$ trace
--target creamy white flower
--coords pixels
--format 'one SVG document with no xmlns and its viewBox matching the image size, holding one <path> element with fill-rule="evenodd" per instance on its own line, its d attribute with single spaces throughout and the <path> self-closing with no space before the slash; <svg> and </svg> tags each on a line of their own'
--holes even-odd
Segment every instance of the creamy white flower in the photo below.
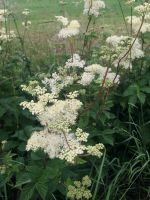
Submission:
<svg viewBox="0 0 150 200">
<path fill-rule="evenodd" d="M 89 177 L 87 176 L 86 176 L 82 178 L 82 181 L 74 181 L 74 185 L 69 185 L 68 188 L 67 197 L 70 199 L 79 199 L 77 200 L 82 199 L 91 199 L 92 195 L 89 189 L 87 188 L 90 187 L 92 183 Z"/>
<path fill-rule="evenodd" d="M 119 83 L 120 76 L 118 74 L 116 77 L 116 73 L 110 72 L 109 72 L 106 77 L 106 79 L 108 83 L 109 84 L 110 83 L 111 85 L 114 81 L 114 83 Z"/>
<path fill-rule="evenodd" d="M 83 14 L 88 15 L 95 15 L 93 16 L 98 17 L 99 13 L 99 11 L 101 8 L 105 8 L 105 4 L 104 1 L 98 0 L 84 0 L 84 9 Z"/>
<path fill-rule="evenodd" d="M 79 31 L 80 26 L 79 22 L 76 20 L 72 20 L 67 27 L 64 28 L 60 30 L 59 34 L 58 35 L 59 38 L 65 38 L 63 39 L 70 37 L 75 36 L 79 34 L 80 30 Z"/>
<path fill-rule="evenodd" d="M 79 29 L 80 27 L 80 25 L 78 21 L 77 20 L 73 20 L 69 23 L 68 28 L 71 29 Z"/>
<path fill-rule="evenodd" d="M 70 92 L 67 96 L 68 98 L 73 99 L 78 97 L 79 93 L 78 91 L 73 91 L 75 92 Z"/>
<path fill-rule="evenodd" d="M 75 132 L 72 131 L 71 127 L 76 124 L 76 119 L 77 121 L 79 111 L 82 106 L 82 102 L 80 100 L 76 99 L 79 93 L 78 91 L 74 91 L 66 94 L 64 99 L 59 99 L 59 95 L 52 92 L 48 94 L 48 90 L 44 86 L 43 88 L 39 86 L 37 81 L 31 81 L 29 86 L 21 86 L 23 90 L 31 94 L 35 98 L 29 102 L 26 101 L 21 103 L 21 106 L 25 109 L 27 108 L 32 114 L 36 116 L 40 123 L 43 127 L 43 131 L 36 131 L 32 134 L 27 143 L 26 149 L 27 151 L 31 150 L 35 151 L 41 149 L 48 154 L 49 158 L 53 159 L 54 158 L 58 158 L 74 164 L 77 156 L 81 155 L 85 153 L 89 152 L 95 156 L 97 152 L 99 158 L 100 151 L 100 147 L 98 145 L 95 149 L 99 152 L 94 151 L 95 147 L 89 146 L 87 147 L 85 143 L 87 142 L 89 134 L 85 132 L 81 129 L 77 128 Z M 51 78 L 54 80 L 56 85 L 61 81 L 66 83 L 66 78 L 68 83 L 71 79 L 67 74 L 65 75 L 66 69 L 59 68 L 58 73 L 53 73 Z M 51 80 L 47 79 L 42 82 L 49 85 L 49 81 Z M 83 198 L 89 195 L 84 193 Z"/>
<path fill-rule="evenodd" d="M 143 53 L 142 47 L 138 39 L 134 40 L 136 39 L 131 37 L 125 36 L 115 36 L 117 35 L 109 37 L 108 37 L 106 41 L 109 45 L 115 52 L 115 54 L 118 54 L 118 58 L 113 62 L 114 66 L 118 67 L 118 63 L 123 66 L 123 67 L 127 69 L 127 68 L 132 67 L 131 61 L 132 61 L 138 58 L 142 58 L 144 55 L 144 51 Z M 128 52 L 129 49 L 131 45 L 132 45 L 131 51 L 125 56 L 126 52 Z M 133 41 L 134 43 L 132 46 Z M 121 63 L 120 61 L 121 58 Z"/>
<path fill-rule="evenodd" d="M 148 13 L 146 12 L 150 12 L 150 3 L 144 2 L 146 3 L 142 3 L 144 4 L 142 5 L 137 6 L 133 9 L 140 14 L 143 14 L 141 15 Z"/>
<path fill-rule="evenodd" d="M 22 12 L 23 15 L 28 16 L 30 13 L 29 9 L 24 9 Z"/>
<path fill-rule="evenodd" d="M 91 155 L 96 156 L 100 158 L 103 154 L 102 153 L 103 148 L 104 150 L 104 145 L 100 143 L 98 144 L 97 144 L 94 146 L 87 146 L 87 153 L 89 153 Z"/>
<path fill-rule="evenodd" d="M 78 141 L 83 142 L 87 142 L 89 134 L 83 131 L 82 129 L 78 128 L 77 129 L 75 133 L 75 137 L 76 136 Z"/>
<path fill-rule="evenodd" d="M 47 79 L 49 78 L 45 78 L 42 82 L 44 84 L 50 87 L 52 93 L 57 94 L 59 94 L 61 90 L 65 87 L 69 85 L 72 85 L 74 81 L 74 77 L 69 75 L 63 74 L 63 71 L 62 74 L 59 74 L 55 72 L 56 73 L 53 73 L 51 78 Z M 61 72 L 61 69 L 60 70 Z"/>
<path fill-rule="evenodd" d="M 10 31 L 6 31 L 5 27 L 4 29 L 3 27 L 0 31 L 0 41 L 4 42 L 8 42 L 12 40 L 16 37 L 15 32 L 11 30 Z"/>
<path fill-rule="evenodd" d="M 75 158 L 79 155 L 83 154 L 86 148 L 84 144 L 83 146 L 75 137 L 74 134 L 68 134 L 67 139 L 67 141 L 65 145 L 64 143 L 64 147 L 63 149 L 58 156 L 60 159 L 65 160 L 68 162 L 73 163 L 75 162 Z"/>
<path fill-rule="evenodd" d="M 86 72 L 96 75 L 96 74 L 100 74 L 101 76 L 105 76 L 104 75 L 107 69 L 106 67 L 102 67 L 101 65 L 97 64 L 94 64 L 90 65 L 84 68 L 85 72 Z"/>
<path fill-rule="evenodd" d="M 63 146 L 63 139 L 61 135 L 53 134 L 55 133 L 49 133 L 45 128 L 43 131 L 35 132 L 33 132 L 32 136 L 30 138 L 27 143 L 26 149 L 27 151 L 31 150 L 35 151 L 41 148 L 42 150 L 43 148 L 44 152 L 48 154 L 50 158 L 56 158 L 60 151 L 62 146 Z"/>
<path fill-rule="evenodd" d="M 130 16 L 128 17 L 126 17 L 126 19 L 127 23 L 131 25 L 132 23 L 132 29 L 134 33 L 137 33 L 139 30 L 140 28 L 140 32 L 145 33 L 146 32 L 150 32 L 150 23 L 144 22 L 143 21 L 143 25 L 142 22 L 142 21 L 141 17 L 133 16 L 132 17 Z M 144 18 L 147 19 L 148 19 L 149 15 L 148 15 Z M 142 25 L 142 26 L 141 28 L 141 23 Z"/>
<path fill-rule="evenodd" d="M 93 80 L 95 77 L 95 75 L 91 73 L 85 72 L 82 74 L 81 80 L 79 82 L 80 84 L 86 86 L 90 84 Z"/>
<path fill-rule="evenodd" d="M 64 25 L 62 26 L 67 26 L 69 22 L 68 19 L 68 18 L 61 16 L 55 16 L 57 20 L 58 21 L 62 23 Z"/>
<path fill-rule="evenodd" d="M 39 114 L 38 117 L 39 120 L 42 125 L 48 125 L 49 127 L 56 126 L 60 124 L 64 124 L 64 122 L 68 124 L 68 126 L 75 124 L 78 114 L 79 109 L 81 108 L 82 104 L 79 100 L 75 99 L 67 99 L 65 100 L 58 100 L 51 106 L 47 106 L 44 110 L 44 111 Z"/>
<path fill-rule="evenodd" d="M 133 4 L 135 1 L 136 0 L 127 0 L 126 4 Z"/>
<path fill-rule="evenodd" d="M 8 10 L 6 9 L 0 9 L 0 15 L 4 15 L 8 13 Z"/>
<path fill-rule="evenodd" d="M 26 27 L 24 28 L 29 28 L 29 27 L 32 23 L 32 22 L 28 20 L 29 21 L 22 22 L 22 26 Z"/>
<path fill-rule="evenodd" d="M 80 56 L 78 54 L 74 54 L 72 55 L 74 56 L 67 60 L 67 61 L 65 65 L 65 67 L 69 68 L 72 67 L 76 67 L 83 68 L 85 64 L 85 61 L 83 60 L 81 60 Z"/>
</svg>

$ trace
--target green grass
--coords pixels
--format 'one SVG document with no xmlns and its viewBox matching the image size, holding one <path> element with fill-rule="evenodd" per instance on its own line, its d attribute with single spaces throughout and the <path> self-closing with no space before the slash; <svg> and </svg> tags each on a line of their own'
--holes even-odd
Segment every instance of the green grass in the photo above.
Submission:
<svg viewBox="0 0 150 200">
<path fill-rule="evenodd" d="M 27 49 L 27 56 L 32 60 L 34 59 L 36 63 L 40 63 L 39 59 L 44 60 L 48 58 L 49 56 L 61 43 L 56 36 L 56 35 L 60 29 L 60 27 L 55 18 L 56 15 L 63 15 L 71 19 L 77 19 L 81 24 L 81 32 L 84 32 L 88 21 L 87 16 L 83 16 L 83 0 L 65 0 L 66 4 L 63 8 L 60 4 L 60 0 L 6 0 L 7 6 L 15 15 L 16 20 L 19 31 L 24 36 L 24 29 L 22 25 L 23 18 L 22 11 L 27 8 L 31 11 L 29 18 L 32 24 L 28 31 L 26 32 L 25 37 L 25 49 Z M 124 4 L 124 1 L 120 0 L 105 0 L 106 8 L 101 11 L 101 16 L 97 19 L 96 26 L 96 31 L 100 33 L 107 33 L 111 34 L 126 33 L 126 30 L 123 17 L 120 9 L 119 2 L 120 1 L 123 8 L 124 15 L 127 16 L 130 14 L 130 8 Z M 12 29 L 16 28 L 12 20 L 11 19 L 10 24 Z"/>
<path fill-rule="evenodd" d="M 31 14 L 30 18 L 32 22 L 32 26 L 34 30 L 37 26 L 41 26 L 42 23 L 46 26 L 44 27 L 50 26 L 51 29 L 51 24 L 45 23 L 46 22 L 53 20 L 55 20 L 54 16 L 58 15 L 63 14 L 70 18 L 70 19 L 74 19 L 74 18 L 78 19 L 83 22 L 83 26 L 85 22 L 86 24 L 86 17 L 83 17 L 82 13 L 83 9 L 83 0 L 65 0 L 66 4 L 64 7 L 64 13 L 63 13 L 62 8 L 59 3 L 59 0 L 9 0 L 8 3 L 9 7 L 16 13 L 17 13 L 17 18 L 18 18 L 20 22 L 22 18 L 21 13 L 24 8 L 27 8 L 31 10 Z M 102 25 L 106 27 L 111 26 L 111 30 L 119 31 L 115 29 L 117 24 L 118 29 L 123 28 L 124 28 L 124 23 L 121 11 L 119 5 L 118 0 L 105 0 L 106 5 L 106 9 L 102 10 L 102 15 L 99 19 L 99 24 L 97 25 Z M 130 14 L 130 8 L 125 5 L 123 1 L 120 1 L 123 7 L 124 13 L 126 16 Z M 41 29 L 43 30 L 43 25 Z"/>
</svg>

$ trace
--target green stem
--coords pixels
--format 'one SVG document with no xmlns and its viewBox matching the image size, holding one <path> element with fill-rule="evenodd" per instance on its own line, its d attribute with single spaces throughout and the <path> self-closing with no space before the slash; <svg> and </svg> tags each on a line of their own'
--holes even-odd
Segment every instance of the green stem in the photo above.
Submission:
<svg viewBox="0 0 150 200">
<path fill-rule="evenodd" d="M 123 19 L 126 29 L 128 36 L 129 34 L 128 28 L 127 24 L 124 13 L 122 6 L 120 2 L 120 0 L 116 0 L 118 1 L 121 12 Z"/>
<path fill-rule="evenodd" d="M 106 154 L 106 150 L 104 150 L 104 152 L 102 162 L 100 166 L 99 172 L 96 185 L 95 189 L 92 200 L 98 200 L 96 198 L 99 187 L 99 184 L 101 177 L 104 164 Z"/>
<path fill-rule="evenodd" d="M 4 186 L 4 199 L 7 200 L 8 200 L 7 190 L 6 185 L 5 183 Z"/>
</svg>

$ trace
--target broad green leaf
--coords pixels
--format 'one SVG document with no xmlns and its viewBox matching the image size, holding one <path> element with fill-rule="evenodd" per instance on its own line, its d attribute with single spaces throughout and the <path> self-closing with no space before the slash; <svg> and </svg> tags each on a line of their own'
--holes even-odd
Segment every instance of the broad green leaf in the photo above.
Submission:
<svg viewBox="0 0 150 200">
<path fill-rule="evenodd" d="M 2 117 L 7 111 L 4 107 L 0 106 L 0 117 Z"/>
<path fill-rule="evenodd" d="M 138 98 L 142 105 L 143 104 L 145 103 L 146 95 L 144 93 L 140 92 L 137 96 L 138 96 Z"/>
<path fill-rule="evenodd" d="M 32 182 L 31 181 L 30 174 L 29 173 L 25 173 L 21 174 L 19 173 L 17 176 L 16 184 L 15 187 L 18 187 L 24 184 Z"/>
<path fill-rule="evenodd" d="M 34 192 L 35 188 L 35 186 L 31 184 L 27 184 L 29 185 L 25 186 L 21 192 L 20 200 L 32 200 L 32 196 Z"/>
<path fill-rule="evenodd" d="M 38 182 L 35 186 L 42 199 L 44 200 L 48 191 L 48 185 L 46 181 L 46 183 L 44 182 Z"/>
<path fill-rule="evenodd" d="M 150 87 L 145 87 L 140 89 L 142 90 L 140 91 L 150 94 Z"/>
<path fill-rule="evenodd" d="M 83 164 L 87 163 L 87 161 L 78 157 L 77 158 L 75 163 L 78 164 Z"/>
<path fill-rule="evenodd" d="M 123 92 L 123 96 L 127 97 L 125 96 L 131 96 L 136 94 L 139 89 L 138 85 L 134 84 L 130 86 L 125 90 L 124 94 Z"/>
</svg>

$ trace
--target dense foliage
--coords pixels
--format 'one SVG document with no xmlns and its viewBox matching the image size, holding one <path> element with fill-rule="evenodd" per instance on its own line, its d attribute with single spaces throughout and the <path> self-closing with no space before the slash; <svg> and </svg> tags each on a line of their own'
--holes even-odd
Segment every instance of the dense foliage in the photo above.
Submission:
<svg viewBox="0 0 150 200">
<path fill-rule="evenodd" d="M 148 21 L 150 14 L 150 4 L 144 2 L 140 5 L 133 1 L 127 1 L 131 9 L 131 16 L 125 17 L 122 9 L 128 35 L 124 32 L 114 36 L 107 32 L 100 33 L 96 31 L 96 21 L 100 14 L 101 9 L 105 8 L 104 2 L 99 0 L 84 0 L 84 13 L 87 17 L 87 29 L 81 31 L 80 23 L 76 20 L 70 20 L 66 17 L 56 16 L 56 23 L 62 22 L 61 27 L 57 25 L 56 36 L 60 43 L 57 50 L 50 54 L 50 60 L 39 64 L 28 57 L 28 50 L 24 36 L 32 24 L 29 20 L 29 10 L 23 10 L 24 19 L 23 24 L 24 30 L 23 35 L 19 32 L 15 15 L 5 9 L 0 11 L 1 28 L 0 35 L 1 48 L 0 53 L 0 126 L 0 199 L 9 200 L 36 200 L 61 199 L 126 200 L 150 200 L 150 78 L 150 32 L 150 25 Z M 60 149 L 52 149 L 56 141 L 55 132 L 62 132 L 64 134 Z M 12 18 L 17 31 L 12 32 L 5 18 Z M 39 133 L 49 134 L 49 132 L 54 133 L 46 137 L 42 135 L 40 140 L 35 140 Z M 84 151 L 73 152 L 77 146 Z M 56 105 L 55 111 L 48 109 Z M 46 142 L 46 148 L 42 142 Z M 84 141 L 86 145 L 80 145 Z M 80 136 L 77 136 L 77 129 Z M 4 25 L 6 30 L 2 29 Z M 41 139 L 45 137 L 46 141 Z M 91 150 L 92 146 L 96 148 Z"/>
</svg>

